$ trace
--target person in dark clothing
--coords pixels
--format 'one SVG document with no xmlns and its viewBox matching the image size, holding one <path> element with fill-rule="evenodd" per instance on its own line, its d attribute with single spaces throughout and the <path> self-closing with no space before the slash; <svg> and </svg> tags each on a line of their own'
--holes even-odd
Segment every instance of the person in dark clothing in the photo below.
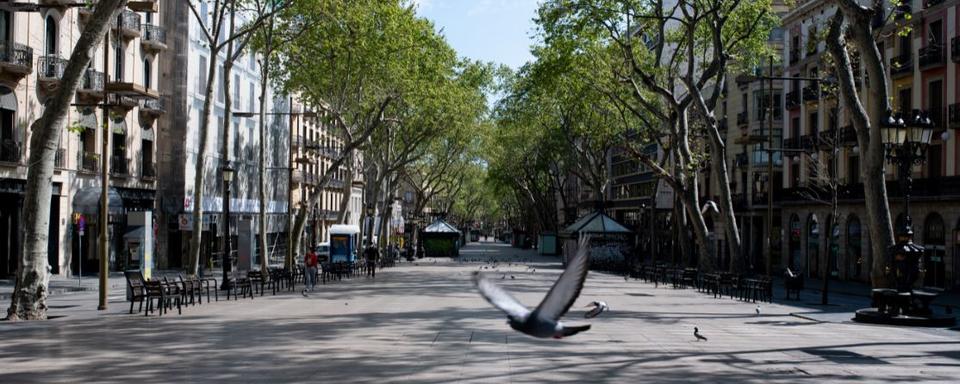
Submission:
<svg viewBox="0 0 960 384">
<path fill-rule="evenodd" d="M 371 245 L 366 249 L 364 254 L 366 261 L 366 265 L 367 273 L 368 277 L 372 277 L 375 278 L 375 274 L 377 265 L 377 262 L 379 258 L 379 250 L 375 246 Z"/>
</svg>

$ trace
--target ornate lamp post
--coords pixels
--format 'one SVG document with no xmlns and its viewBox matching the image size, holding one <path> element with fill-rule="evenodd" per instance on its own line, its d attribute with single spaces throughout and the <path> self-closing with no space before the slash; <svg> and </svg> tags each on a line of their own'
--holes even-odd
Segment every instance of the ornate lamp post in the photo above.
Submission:
<svg viewBox="0 0 960 384">
<path fill-rule="evenodd" d="M 230 223 L 230 210 L 231 186 L 234 170 L 228 165 L 221 168 L 223 183 L 224 181 L 224 195 L 223 202 L 225 222 L 224 224 L 225 232 L 224 239 L 225 243 L 222 258 L 222 284 L 221 289 L 227 289 L 230 287 L 229 274 L 232 270 L 231 255 L 232 251 Z"/>
<path fill-rule="evenodd" d="M 913 166 L 923 164 L 926 159 L 926 151 L 932 138 L 934 124 L 928 116 L 927 112 L 915 109 L 905 118 L 900 114 L 893 114 L 891 110 L 882 128 L 882 137 L 886 152 L 886 157 L 889 162 L 897 166 L 901 188 L 904 194 L 905 218 L 902 228 L 895 228 L 896 244 L 888 250 L 894 282 L 897 292 L 910 292 L 914 282 L 918 276 L 924 248 L 913 242 L 912 220 L 910 214 L 910 197 L 912 190 L 912 178 L 911 171 Z"/>
</svg>

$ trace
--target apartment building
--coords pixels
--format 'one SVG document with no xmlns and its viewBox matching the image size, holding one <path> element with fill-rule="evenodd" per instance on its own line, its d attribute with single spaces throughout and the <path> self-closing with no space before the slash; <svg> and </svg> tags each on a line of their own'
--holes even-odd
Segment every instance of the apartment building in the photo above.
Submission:
<svg viewBox="0 0 960 384">
<path fill-rule="evenodd" d="M 206 20 L 198 20 L 186 5 L 179 1 L 165 1 L 160 4 L 164 14 L 169 15 L 162 23 L 167 32 L 170 47 L 169 58 L 162 62 L 160 70 L 163 77 L 160 89 L 166 96 L 171 118 L 161 121 L 159 129 L 159 176 L 163 180 L 157 201 L 158 208 L 157 263 L 159 268 L 180 268 L 185 263 L 192 234 L 192 211 L 200 208 L 203 212 L 201 255 L 205 266 L 218 265 L 223 244 L 224 185 L 221 169 L 228 164 L 235 172 L 231 187 L 231 239 L 236 243 L 241 222 L 252 221 L 254 226 L 259 209 L 259 145 L 266 146 L 268 232 L 269 237 L 267 255 L 278 262 L 285 253 L 288 206 L 290 120 L 291 105 L 288 98 L 281 96 L 270 86 L 267 91 L 267 143 L 260 143 L 259 136 L 260 65 L 255 54 L 246 52 L 234 61 L 230 90 L 223 89 L 225 50 L 213 58 L 202 28 L 212 22 L 209 18 L 212 5 L 203 0 L 193 2 Z M 199 131 L 206 87 L 215 87 L 204 161 L 205 183 L 201 186 L 194 185 L 196 166 L 199 156 Z M 224 137 L 226 91 L 231 93 L 234 114 L 230 137 Z M 217 63 L 217 81 L 207 85 L 208 64 L 214 59 Z M 193 201 L 193 188 L 204 188 L 203 201 Z M 229 150 L 224 159 L 221 152 L 222 140 L 228 140 Z M 256 250 L 255 258 L 263 255 L 265 250 Z M 244 16 L 238 13 L 238 23 L 242 23 Z M 257 234 L 262 229 L 254 227 Z"/>
<path fill-rule="evenodd" d="M 157 68 L 167 47 L 161 21 L 165 15 L 158 10 L 158 1 L 140 1 L 129 3 L 112 25 L 103 43 L 98 47 L 78 89 L 68 115 L 67 128 L 61 134 L 61 143 L 56 155 L 51 214 L 49 261 L 53 273 L 62 275 L 98 272 L 98 208 L 103 158 L 109 163 L 109 204 L 110 270 L 122 270 L 129 262 L 122 239 L 127 230 L 125 212 L 153 210 L 157 178 L 155 165 L 157 121 L 165 119 L 164 104 L 157 86 L 161 80 Z M 55 92 L 74 46 L 92 12 L 88 4 L 73 7 L 58 1 L 40 1 L 37 11 L 26 12 L 0 7 L 0 158 L 0 276 L 8 276 L 15 272 L 17 259 L 22 251 L 22 205 L 25 188 L 31 124 L 42 115 L 45 100 Z M 79 225 L 81 216 L 85 225 Z M 102 150 L 105 140 L 107 151 Z"/>
<path fill-rule="evenodd" d="M 956 0 L 909 0 L 875 21 L 875 27 L 883 29 L 878 45 L 888 72 L 892 104 L 895 110 L 907 112 L 917 109 L 928 111 L 936 127 L 924 164 L 914 166 L 911 172 L 914 179 L 911 208 L 915 241 L 927 248 L 923 263 L 923 285 L 951 289 L 960 284 L 960 159 L 956 129 L 960 124 L 960 91 L 957 74 L 960 57 L 960 37 L 957 25 L 960 9 Z M 782 262 L 810 275 L 819 275 L 824 267 L 836 279 L 868 281 L 872 258 L 863 203 L 863 186 L 859 174 L 859 148 L 844 105 L 838 105 L 835 96 L 823 92 L 810 82 L 796 80 L 786 83 L 787 97 L 784 107 L 784 148 L 804 149 L 812 155 L 795 154 L 788 157 L 783 179 L 783 239 L 786 249 Z M 789 76 L 831 79 L 823 60 L 824 44 L 815 38 L 835 9 L 828 1 L 798 1 L 782 21 L 785 29 L 784 72 Z M 830 207 L 812 202 L 807 197 L 818 179 L 824 180 L 823 171 L 838 184 L 839 215 L 832 217 Z M 895 169 L 888 165 L 887 172 L 891 211 L 897 224 L 904 221 L 903 192 L 898 183 Z M 825 167 L 810 166 L 831 152 L 836 148 L 838 156 Z M 909 34 L 892 33 L 896 28 L 890 20 L 911 26 Z M 865 73 L 855 65 L 858 87 L 865 87 Z M 819 265 L 821 257 L 826 260 L 826 266 Z"/>
<path fill-rule="evenodd" d="M 353 178 L 349 180 L 348 164 L 345 163 L 333 171 L 329 170 L 343 149 L 344 143 L 333 131 L 331 118 L 323 112 L 310 113 L 301 103 L 294 99 L 293 112 L 299 114 L 293 117 L 291 142 L 292 186 L 291 199 L 294 208 L 299 208 L 303 204 L 310 201 L 315 195 L 320 194 L 319 202 L 309 209 L 304 245 L 321 243 L 329 240 L 329 229 L 331 225 L 338 224 L 338 215 L 344 198 L 348 199 L 343 223 L 358 225 L 361 211 L 363 192 L 363 174 L 360 170 L 361 156 L 357 150 L 354 160 Z M 330 179 L 321 189 L 319 181 L 328 171 L 333 172 Z"/>
</svg>

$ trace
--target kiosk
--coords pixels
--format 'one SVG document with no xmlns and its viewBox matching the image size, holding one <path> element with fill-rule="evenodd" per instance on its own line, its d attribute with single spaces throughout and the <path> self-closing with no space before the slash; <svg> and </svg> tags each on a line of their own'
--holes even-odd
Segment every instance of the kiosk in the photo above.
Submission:
<svg viewBox="0 0 960 384">
<path fill-rule="evenodd" d="M 329 246 L 330 262 L 354 262 L 356 259 L 356 255 L 359 242 L 359 227 L 355 225 L 332 225 L 329 230 Z"/>
</svg>

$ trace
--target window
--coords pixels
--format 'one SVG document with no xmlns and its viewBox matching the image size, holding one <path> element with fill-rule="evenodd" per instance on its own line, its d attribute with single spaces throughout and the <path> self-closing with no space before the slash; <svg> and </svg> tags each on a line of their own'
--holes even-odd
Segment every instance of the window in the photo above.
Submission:
<svg viewBox="0 0 960 384">
<path fill-rule="evenodd" d="M 143 62 L 143 83 L 144 87 L 148 89 L 152 88 L 152 69 L 151 62 L 149 58 L 145 58 Z"/>
<path fill-rule="evenodd" d="M 847 184 L 855 184 L 860 182 L 859 156 L 852 155 L 848 157 L 847 164 Z"/>
<path fill-rule="evenodd" d="M 154 159 L 153 152 L 153 141 L 145 139 L 141 141 L 141 173 L 143 177 L 155 177 Z"/>
<path fill-rule="evenodd" d="M 819 121 L 818 112 L 811 112 L 809 115 L 809 126 L 807 132 L 811 135 L 817 135 L 819 132 L 819 127 L 818 123 Z"/>
<path fill-rule="evenodd" d="M 206 0 L 201 0 L 200 3 L 200 11 L 201 23 L 202 23 L 204 27 L 206 27 L 208 23 L 208 6 Z"/>
<path fill-rule="evenodd" d="M 224 85 L 225 87 L 225 80 L 223 67 L 221 64 L 218 69 L 218 75 L 219 83 L 217 87 L 217 101 L 221 103 L 225 102 L 224 101 L 225 93 Z"/>
<path fill-rule="evenodd" d="M 758 91 L 754 93 L 755 101 L 754 99 L 755 119 L 758 120 L 766 120 L 767 116 L 766 114 L 769 109 L 770 111 L 770 92 L 760 92 Z M 773 104 L 772 111 L 774 120 L 778 121 L 782 119 L 781 94 L 780 92 L 775 92 L 773 96 Z"/>
<path fill-rule="evenodd" d="M 58 29 L 56 21 L 52 15 L 48 15 L 45 20 L 45 46 L 44 51 L 46 55 L 50 55 L 55 56 L 58 54 L 57 44 L 58 38 Z"/>
<path fill-rule="evenodd" d="M 943 39 L 942 34 L 942 20 L 937 20 L 929 24 L 927 32 L 927 45 L 934 45 L 938 46 L 942 44 Z"/>
<path fill-rule="evenodd" d="M 928 109 L 930 113 L 930 118 L 934 125 L 935 129 L 942 130 L 946 128 L 943 110 L 944 110 L 944 103 L 943 80 L 937 80 L 929 83 L 928 90 Z"/>
<path fill-rule="evenodd" d="M 238 74 L 234 76 L 234 91 L 232 96 L 233 98 L 233 105 L 234 109 L 239 108 L 240 104 L 241 95 L 240 88 L 240 77 Z"/>
<path fill-rule="evenodd" d="M 202 56 L 199 57 L 198 73 L 197 85 L 198 83 L 197 93 L 204 94 L 207 86 L 206 82 L 207 76 L 207 58 Z"/>
<path fill-rule="evenodd" d="M 122 44 L 116 44 L 115 47 L 114 73 L 115 81 L 120 82 L 124 81 L 124 48 Z"/>
<path fill-rule="evenodd" d="M 912 92 L 911 88 L 902 88 L 897 92 L 898 97 L 899 111 L 903 113 L 909 113 L 912 109 Z"/>
<path fill-rule="evenodd" d="M 12 40 L 12 17 L 10 11 L 0 10 L 0 41 L 8 41 Z"/>
<path fill-rule="evenodd" d="M 252 82 L 249 83 L 249 87 L 248 110 L 250 112 L 256 112 L 257 110 L 255 107 L 255 102 L 256 96 L 255 98 L 256 85 Z"/>
</svg>

